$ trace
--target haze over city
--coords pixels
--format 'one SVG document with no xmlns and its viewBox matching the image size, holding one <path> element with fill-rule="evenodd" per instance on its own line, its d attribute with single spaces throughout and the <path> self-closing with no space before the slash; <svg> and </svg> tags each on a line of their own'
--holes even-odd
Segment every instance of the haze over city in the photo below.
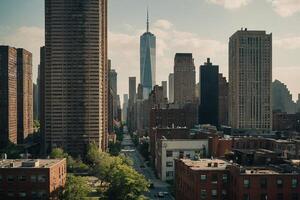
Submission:
<svg viewBox="0 0 300 200">
<path fill-rule="evenodd" d="M 220 66 L 220 72 L 228 76 L 228 39 L 237 30 L 244 28 L 255 30 L 265 30 L 273 35 L 273 79 L 277 79 L 287 84 L 295 101 L 299 92 L 300 78 L 300 62 L 299 58 L 300 42 L 300 1 L 296 0 L 234 0 L 230 1 L 224 0 L 153 0 L 149 1 L 133 0 L 111 0 L 109 4 L 108 15 L 109 24 L 108 29 L 109 57 L 112 61 L 112 68 L 117 70 L 118 76 L 118 89 L 120 94 L 128 93 L 128 76 L 139 76 L 139 37 L 146 29 L 146 9 L 148 4 L 150 15 L 150 31 L 156 35 L 157 41 L 157 67 L 156 83 L 160 84 L 161 80 L 167 80 L 168 75 L 173 69 L 175 52 L 190 52 L 194 55 L 197 74 L 200 66 L 206 61 L 206 57 L 210 57 L 212 62 Z M 36 80 L 37 68 L 39 61 L 39 47 L 44 44 L 44 2 L 40 0 L 2 0 L 0 4 L 0 43 L 24 47 L 33 53 L 34 82 Z"/>
</svg>

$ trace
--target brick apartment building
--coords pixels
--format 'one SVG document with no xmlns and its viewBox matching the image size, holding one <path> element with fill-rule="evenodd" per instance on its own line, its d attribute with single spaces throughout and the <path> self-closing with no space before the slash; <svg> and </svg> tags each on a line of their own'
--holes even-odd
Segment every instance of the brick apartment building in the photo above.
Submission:
<svg viewBox="0 0 300 200">
<path fill-rule="evenodd" d="M 273 130 L 276 131 L 295 131 L 299 133 L 300 131 L 300 113 L 290 114 L 289 114 L 285 112 L 273 112 Z"/>
<path fill-rule="evenodd" d="M 0 199 L 8 199 L 12 200 L 16 199 L 41 200 L 43 199 L 58 200 L 59 191 L 63 188 L 66 182 L 67 170 L 66 159 L 62 159 L 34 160 L 11 160 L 7 159 L 5 160 L 0 160 Z"/>
<path fill-rule="evenodd" d="M 161 128 L 172 127 L 182 127 L 193 128 L 197 123 L 198 125 L 198 104 L 189 103 L 184 105 L 183 106 L 175 104 L 168 104 L 164 107 L 160 107 L 152 108 L 150 111 L 150 128 L 157 127 Z"/>
<path fill-rule="evenodd" d="M 292 166 L 285 165 L 281 165 L 265 167 L 244 167 L 239 165 L 226 162 L 226 161 L 214 159 L 205 159 L 194 161 L 185 159 L 181 159 L 175 161 L 175 182 L 176 200 L 213 200 L 270 200 L 281 200 L 285 199 L 298 200 L 300 197 L 300 188 L 299 182 L 300 178 L 299 169 Z"/>
</svg>

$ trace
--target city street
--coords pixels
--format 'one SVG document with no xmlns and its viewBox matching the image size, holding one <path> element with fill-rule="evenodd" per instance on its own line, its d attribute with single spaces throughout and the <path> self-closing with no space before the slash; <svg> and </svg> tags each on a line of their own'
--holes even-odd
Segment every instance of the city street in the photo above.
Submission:
<svg viewBox="0 0 300 200">
<path fill-rule="evenodd" d="M 148 194 L 146 194 L 147 197 L 151 199 L 157 199 L 174 200 L 174 199 L 169 193 L 168 189 L 169 185 L 161 180 L 157 179 L 152 169 L 146 165 L 143 158 L 137 150 L 134 145 L 130 136 L 131 135 L 125 134 L 122 143 L 122 153 L 133 161 L 134 165 L 134 167 L 137 171 L 145 176 L 154 186 L 154 188 L 150 188 L 150 190 Z M 164 197 L 158 197 L 158 192 L 165 192 Z"/>
</svg>

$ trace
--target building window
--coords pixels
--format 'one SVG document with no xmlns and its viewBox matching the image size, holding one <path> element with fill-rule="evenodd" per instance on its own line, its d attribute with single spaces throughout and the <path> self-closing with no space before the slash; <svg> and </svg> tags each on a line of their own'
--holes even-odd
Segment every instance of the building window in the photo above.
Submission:
<svg viewBox="0 0 300 200">
<path fill-rule="evenodd" d="M 202 181 L 206 181 L 207 177 L 205 174 L 201 174 L 200 178 L 201 180 Z"/>
<path fill-rule="evenodd" d="M 46 182 L 46 176 L 44 175 L 39 175 L 38 178 L 38 182 Z"/>
<path fill-rule="evenodd" d="M 26 176 L 24 175 L 20 176 L 18 176 L 18 180 L 21 181 L 26 181 Z"/>
<path fill-rule="evenodd" d="M 173 167 L 173 161 L 169 161 L 167 162 L 166 163 L 166 167 Z"/>
<path fill-rule="evenodd" d="M 218 180 L 218 175 L 216 174 L 212 174 L 211 180 L 212 184 L 217 184 Z"/>
<path fill-rule="evenodd" d="M 207 198 L 207 193 L 205 189 L 202 189 L 200 193 L 200 196 L 201 200 L 206 200 Z"/>
<path fill-rule="evenodd" d="M 222 190 L 222 197 L 226 197 L 227 195 L 227 191 L 226 190 Z"/>
<path fill-rule="evenodd" d="M 38 198 L 38 193 L 36 191 L 32 191 L 31 194 L 32 198 Z"/>
<path fill-rule="evenodd" d="M 277 186 L 278 188 L 282 188 L 283 186 L 283 180 L 281 179 L 277 179 Z"/>
<path fill-rule="evenodd" d="M 223 174 L 222 179 L 223 183 L 227 183 L 228 181 L 228 175 L 227 174 Z"/>
<path fill-rule="evenodd" d="M 37 176 L 35 175 L 31 175 L 31 179 L 30 177 L 31 181 L 32 182 L 34 183 L 37 182 Z"/>
<path fill-rule="evenodd" d="M 46 196 L 46 191 L 42 190 L 38 192 L 38 197 L 46 197 L 47 195 Z"/>
<path fill-rule="evenodd" d="M 217 191 L 218 190 L 215 189 L 211 190 L 212 199 L 213 198 L 217 198 Z"/>
<path fill-rule="evenodd" d="M 7 196 L 10 197 L 14 197 L 14 192 L 12 191 L 8 191 Z"/>
<path fill-rule="evenodd" d="M 250 200 L 250 195 L 248 194 L 243 194 L 243 200 Z"/>
<path fill-rule="evenodd" d="M 27 192 L 21 191 L 23 192 L 19 192 L 19 197 L 23 198 L 27 196 L 26 193 Z"/>
<path fill-rule="evenodd" d="M 267 187 L 267 179 L 265 178 L 261 178 L 260 180 L 260 184 L 261 188 L 266 189 Z"/>
<path fill-rule="evenodd" d="M 166 156 L 168 157 L 172 157 L 173 156 L 173 152 L 171 151 L 166 151 Z"/>
<path fill-rule="evenodd" d="M 278 193 L 277 196 L 277 200 L 283 200 L 283 194 L 282 193 Z"/>
<path fill-rule="evenodd" d="M 299 196 L 298 193 L 293 193 L 292 196 L 292 200 L 299 200 Z"/>
<path fill-rule="evenodd" d="M 166 177 L 173 177 L 174 172 L 172 171 L 167 171 L 166 173 Z"/>
<path fill-rule="evenodd" d="M 261 193 L 261 197 L 260 200 L 268 200 L 267 194 L 263 193 L 262 195 Z"/>
<path fill-rule="evenodd" d="M 250 188 L 250 180 L 248 179 L 244 179 L 244 187 L 246 188 Z"/>
<path fill-rule="evenodd" d="M 14 180 L 14 176 L 10 175 L 7 176 L 7 181 L 9 182 L 13 182 Z"/>
<path fill-rule="evenodd" d="M 292 178 L 292 188 L 297 188 L 298 184 L 298 180 L 296 178 Z"/>
</svg>

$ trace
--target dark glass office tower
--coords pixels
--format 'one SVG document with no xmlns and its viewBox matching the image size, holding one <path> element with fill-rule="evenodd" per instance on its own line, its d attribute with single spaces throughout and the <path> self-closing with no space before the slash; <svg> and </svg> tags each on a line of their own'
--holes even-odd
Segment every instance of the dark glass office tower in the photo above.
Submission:
<svg viewBox="0 0 300 200">
<path fill-rule="evenodd" d="M 200 98 L 199 119 L 199 123 L 202 124 L 209 124 L 213 125 L 218 126 L 218 120 L 219 114 L 218 116 L 219 108 L 219 67 L 218 65 L 214 65 L 211 63 L 209 58 L 208 58 L 206 63 L 205 64 L 200 66 L 200 78 L 199 76 L 200 84 Z"/>
</svg>

